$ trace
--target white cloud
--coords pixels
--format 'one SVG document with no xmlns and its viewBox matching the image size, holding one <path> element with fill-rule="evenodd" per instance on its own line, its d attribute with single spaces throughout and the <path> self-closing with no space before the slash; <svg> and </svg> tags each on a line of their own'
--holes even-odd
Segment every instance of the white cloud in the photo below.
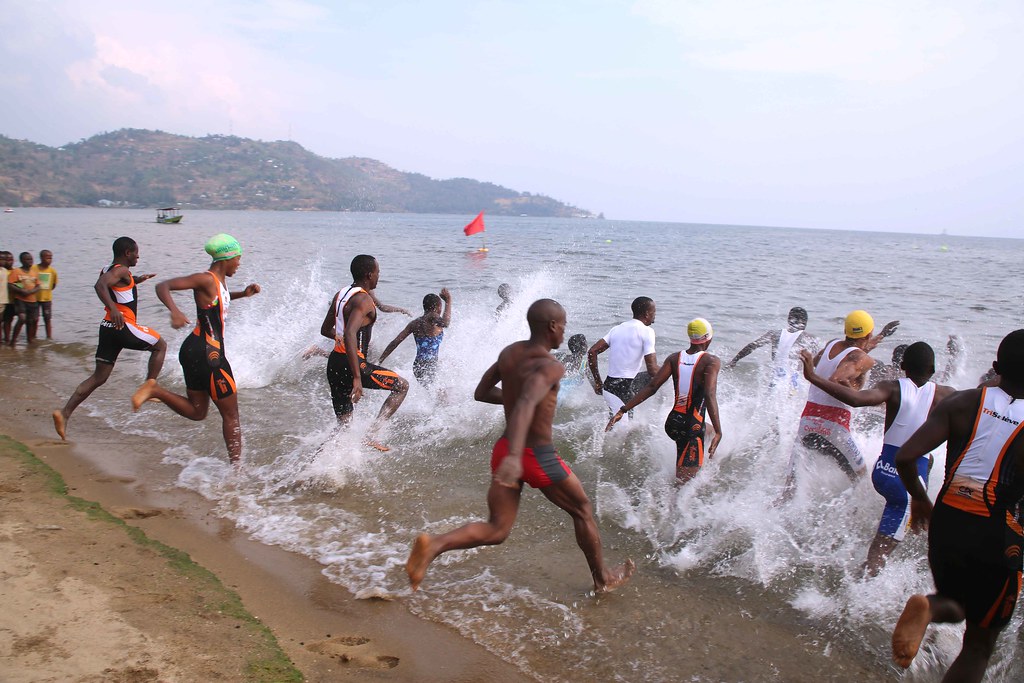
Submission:
<svg viewBox="0 0 1024 683">
<path fill-rule="evenodd" d="M 976 11 L 970 2 L 945 5 L 924 0 L 865 0 L 826 2 L 819 0 L 723 0 L 676 2 L 672 0 L 639 0 L 634 7 L 634 12 L 674 32 L 680 41 L 685 58 L 705 67 L 737 71 L 822 75 L 851 81 L 894 82 L 911 79 L 949 61 L 963 39 L 979 23 L 986 24 L 999 20 L 985 11 Z"/>
</svg>

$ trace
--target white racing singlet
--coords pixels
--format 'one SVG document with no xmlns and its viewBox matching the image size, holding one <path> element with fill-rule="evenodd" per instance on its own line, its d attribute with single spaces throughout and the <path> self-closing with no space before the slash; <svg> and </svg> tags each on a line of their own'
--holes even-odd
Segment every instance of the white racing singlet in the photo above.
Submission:
<svg viewBox="0 0 1024 683">
<path fill-rule="evenodd" d="M 826 378 L 831 378 L 843 359 L 858 347 L 850 347 L 845 349 L 834 358 L 828 358 L 833 347 L 842 340 L 834 340 L 826 346 L 819 361 L 815 367 L 815 373 Z M 819 388 L 812 385 L 809 390 L 807 399 L 808 403 L 839 408 L 849 411 L 849 405 L 831 396 Z"/>
<path fill-rule="evenodd" d="M 343 295 L 340 290 L 336 299 L 335 342 L 334 350 L 339 353 L 346 353 L 344 343 L 345 321 L 343 311 L 345 305 L 355 294 L 366 291 L 364 289 L 353 285 L 348 288 Z M 357 349 L 357 353 L 361 354 Z"/>
<path fill-rule="evenodd" d="M 911 435 L 924 423 L 927 418 L 934 399 L 936 387 L 935 383 L 930 381 L 919 387 L 909 378 L 901 378 L 899 382 L 900 390 L 900 405 L 897 415 L 884 435 L 883 445 L 902 446 Z"/>
</svg>

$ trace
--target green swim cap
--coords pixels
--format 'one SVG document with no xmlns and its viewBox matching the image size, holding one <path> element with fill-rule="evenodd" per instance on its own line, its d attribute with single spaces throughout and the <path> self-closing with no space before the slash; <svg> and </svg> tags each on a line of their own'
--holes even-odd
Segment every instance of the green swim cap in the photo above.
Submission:
<svg viewBox="0 0 1024 683">
<path fill-rule="evenodd" d="M 215 262 L 219 261 L 232 259 L 242 254 L 242 249 L 238 241 L 233 237 L 225 233 L 221 233 L 210 238 L 205 245 L 205 251 L 212 257 Z"/>
</svg>

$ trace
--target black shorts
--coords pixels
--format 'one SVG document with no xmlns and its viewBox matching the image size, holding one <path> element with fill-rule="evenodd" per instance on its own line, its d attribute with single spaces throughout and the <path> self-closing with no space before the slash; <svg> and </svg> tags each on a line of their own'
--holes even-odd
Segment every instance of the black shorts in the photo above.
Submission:
<svg viewBox="0 0 1024 683">
<path fill-rule="evenodd" d="M 992 518 L 985 518 L 956 509 L 944 504 L 938 504 L 934 508 L 930 523 L 928 559 L 938 594 L 954 600 L 964 608 L 967 621 L 982 627 L 1000 629 L 1008 624 L 1012 616 L 1021 586 L 1021 553 L 1022 537 L 995 513 Z"/>
<path fill-rule="evenodd" d="M 125 321 L 123 329 L 117 330 L 110 321 L 105 320 L 99 324 L 98 344 L 95 356 L 97 362 L 107 363 L 114 365 L 122 349 L 128 349 L 144 351 L 150 350 L 160 341 L 160 335 L 150 328 Z"/>
<path fill-rule="evenodd" d="M 218 355 L 215 361 L 210 360 L 205 340 L 198 335 L 190 334 L 182 344 L 179 353 L 179 362 L 182 366 L 186 387 L 190 390 L 208 393 L 214 400 L 224 399 L 236 393 L 237 389 L 230 365 L 225 355 Z"/>
<path fill-rule="evenodd" d="M 18 299 L 14 300 L 14 311 L 16 316 L 23 318 L 26 323 L 38 322 L 39 317 L 39 306 L 37 302 L 29 302 Z"/>
<path fill-rule="evenodd" d="M 704 458 L 704 447 L 705 425 L 703 420 L 697 418 L 690 414 L 672 410 L 665 422 L 665 430 L 669 437 L 675 441 L 677 448 L 677 456 L 676 467 L 702 467 Z"/>
<path fill-rule="evenodd" d="M 42 302 L 38 302 L 40 312 L 42 317 L 45 322 L 50 322 L 52 315 L 52 301 L 46 301 Z"/>
<path fill-rule="evenodd" d="M 2 322 L 8 322 L 12 320 L 15 316 L 15 305 L 11 302 L 3 305 L 2 316 Z"/>
<path fill-rule="evenodd" d="M 333 406 L 335 413 L 340 416 L 349 414 L 355 409 L 351 401 L 351 394 L 354 384 L 346 355 L 333 350 L 329 357 L 327 367 L 327 377 L 330 388 Z M 359 364 L 362 388 L 367 389 L 374 389 L 393 390 L 400 379 L 398 374 L 379 366 L 369 363 L 360 357 Z"/>
</svg>

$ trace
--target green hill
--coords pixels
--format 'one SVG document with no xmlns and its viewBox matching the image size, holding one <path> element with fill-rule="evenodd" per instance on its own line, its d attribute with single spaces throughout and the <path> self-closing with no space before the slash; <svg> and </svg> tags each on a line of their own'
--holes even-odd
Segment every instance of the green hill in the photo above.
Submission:
<svg viewBox="0 0 1024 683">
<path fill-rule="evenodd" d="M 123 206 L 148 207 L 177 206 L 207 209 L 323 210 L 472 214 L 485 209 L 489 214 L 572 217 L 593 214 L 542 195 L 519 192 L 493 184 L 464 178 L 437 180 L 421 174 L 401 172 L 371 158 L 330 159 L 313 154 L 295 142 L 266 142 L 219 134 L 196 138 L 146 130 L 123 129 L 56 148 L 0 136 L 0 204 L 8 206 Z"/>
</svg>

